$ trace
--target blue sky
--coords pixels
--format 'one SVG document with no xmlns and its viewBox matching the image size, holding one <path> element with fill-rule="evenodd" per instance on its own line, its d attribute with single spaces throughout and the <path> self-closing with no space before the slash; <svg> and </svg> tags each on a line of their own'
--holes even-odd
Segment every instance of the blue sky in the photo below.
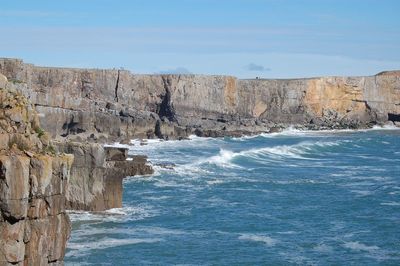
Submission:
<svg viewBox="0 0 400 266">
<path fill-rule="evenodd" d="M 0 57 L 17 57 L 39 65 L 102 68 L 122 67 L 136 73 L 170 73 L 229 74 L 244 78 L 262 77 L 271 78 L 304 77 L 328 75 L 371 75 L 383 70 L 400 69 L 400 1 L 396 0 L 224 0 L 137 0 L 127 1 L 95 0 L 39 1 L 1 1 L 0 18 Z"/>
</svg>

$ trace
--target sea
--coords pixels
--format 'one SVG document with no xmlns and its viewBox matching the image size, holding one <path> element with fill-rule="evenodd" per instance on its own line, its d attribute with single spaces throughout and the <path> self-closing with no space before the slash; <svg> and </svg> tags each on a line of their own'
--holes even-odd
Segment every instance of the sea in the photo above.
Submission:
<svg viewBox="0 0 400 266">
<path fill-rule="evenodd" d="M 192 137 L 188 140 L 176 141 L 149 140 L 147 145 L 138 145 L 138 141 L 133 141 L 134 146 L 130 146 L 129 154 L 146 154 L 155 168 L 155 175 L 129 177 L 124 180 L 123 208 L 110 210 L 101 214 L 71 213 L 72 234 L 68 244 L 65 260 L 66 265 L 400 265 L 400 131 L 392 128 L 376 128 L 369 130 L 347 131 L 302 131 L 290 128 L 282 132 L 237 138 L 208 138 Z"/>
</svg>

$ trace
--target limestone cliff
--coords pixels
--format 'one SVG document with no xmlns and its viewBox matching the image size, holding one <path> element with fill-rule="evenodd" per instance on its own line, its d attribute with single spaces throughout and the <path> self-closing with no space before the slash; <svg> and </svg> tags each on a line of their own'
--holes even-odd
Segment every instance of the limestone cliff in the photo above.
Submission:
<svg viewBox="0 0 400 266">
<path fill-rule="evenodd" d="M 133 138 L 180 138 L 191 134 L 215 136 L 248 133 L 264 132 L 273 127 L 294 124 L 313 129 L 326 128 L 352 128 L 365 127 L 390 120 L 396 120 L 400 112 L 400 72 L 385 72 L 369 77 L 335 77 L 285 80 L 242 80 L 227 76 L 181 75 L 137 75 L 121 70 L 76 69 L 39 67 L 14 59 L 0 59 L 0 71 L 13 81 L 20 91 L 32 101 L 40 113 L 43 127 L 51 133 L 53 137 L 62 136 L 100 141 L 113 140 L 123 140 Z"/>
<path fill-rule="evenodd" d="M 28 103 L 26 98 L 14 90 L 13 84 L 8 82 L 4 76 L 0 75 L 0 213 L 0 265 L 48 265 L 61 264 L 64 256 L 66 243 L 70 234 L 70 222 L 68 216 L 65 212 L 65 199 L 73 156 L 62 154 L 56 155 L 47 135 L 40 127 L 37 115 L 33 107 Z"/>
<path fill-rule="evenodd" d="M 148 163 L 146 156 L 133 156 L 132 160 L 127 160 L 127 149 L 108 147 L 87 141 L 71 142 L 64 138 L 55 142 L 41 127 L 36 109 L 22 93 L 31 90 L 26 84 L 14 79 L 9 80 L 0 73 L 0 233 L 0 265 L 61 265 L 64 257 L 66 243 L 69 237 L 71 228 L 66 209 L 77 210 L 102 211 L 112 208 L 122 207 L 122 179 L 127 176 L 150 174 L 154 171 Z M 47 119 L 41 119 L 45 124 Z"/>
<path fill-rule="evenodd" d="M 53 142 L 58 151 L 73 154 L 75 159 L 72 165 L 68 191 L 66 196 L 67 198 L 67 204 L 66 208 L 70 210 L 101 211 L 113 208 L 122 208 L 122 199 L 123 189 L 122 182 L 124 177 L 139 175 L 149 175 L 153 173 L 152 167 L 147 164 L 147 156 L 133 156 L 132 160 L 127 160 L 127 148 L 102 147 L 104 146 L 96 143 L 63 142 Z"/>
</svg>

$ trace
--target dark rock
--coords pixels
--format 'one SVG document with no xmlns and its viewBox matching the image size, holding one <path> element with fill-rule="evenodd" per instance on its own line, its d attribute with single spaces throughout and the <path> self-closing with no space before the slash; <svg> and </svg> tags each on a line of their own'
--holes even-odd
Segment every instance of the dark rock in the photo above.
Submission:
<svg viewBox="0 0 400 266">
<path fill-rule="evenodd" d="M 154 165 L 157 166 L 158 166 L 162 168 L 171 170 L 175 168 L 176 164 L 172 163 L 158 163 Z"/>
<path fill-rule="evenodd" d="M 104 147 L 106 159 L 106 161 L 124 161 L 127 159 L 128 155 L 128 149 L 126 148 L 108 147 Z"/>
<path fill-rule="evenodd" d="M 272 127 L 271 129 L 270 127 L 269 133 L 277 133 L 282 132 L 282 128 L 278 127 Z"/>
</svg>

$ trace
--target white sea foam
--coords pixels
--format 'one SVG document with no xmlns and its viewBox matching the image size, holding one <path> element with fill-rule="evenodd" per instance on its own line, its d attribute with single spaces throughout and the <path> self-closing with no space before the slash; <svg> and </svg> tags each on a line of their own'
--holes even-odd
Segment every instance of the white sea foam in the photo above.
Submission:
<svg viewBox="0 0 400 266">
<path fill-rule="evenodd" d="M 333 249 L 331 246 L 325 244 L 319 244 L 313 248 L 313 250 L 323 253 L 330 253 L 334 250 Z"/>
<path fill-rule="evenodd" d="M 261 242 L 268 246 L 274 246 L 278 241 L 268 236 L 256 234 L 241 234 L 237 239 L 249 241 Z"/>
<path fill-rule="evenodd" d="M 255 159 L 261 159 L 265 160 L 269 158 L 272 159 L 279 159 L 279 160 L 291 158 L 291 159 L 312 160 L 320 160 L 318 159 L 306 157 L 307 154 L 311 153 L 314 148 L 317 147 L 319 148 L 336 146 L 341 144 L 341 141 L 329 142 L 313 142 L 305 141 L 292 145 L 283 145 L 272 147 L 268 147 L 255 149 L 251 149 L 238 152 L 228 151 L 230 150 L 221 149 L 218 155 L 213 156 L 206 160 L 201 160 L 197 163 L 210 163 L 215 164 L 222 167 L 233 168 L 241 168 L 233 163 L 232 164 L 232 160 L 237 157 L 247 157 Z"/>
<path fill-rule="evenodd" d="M 381 176 L 360 176 L 354 175 L 350 175 L 347 177 L 351 180 L 370 180 L 382 182 L 383 181 L 390 180 L 390 178 L 389 177 Z"/>
<path fill-rule="evenodd" d="M 370 252 L 379 250 L 379 247 L 375 246 L 369 246 L 364 244 L 357 241 L 355 242 L 346 242 L 342 245 L 346 248 L 357 251 L 363 251 Z"/>
<path fill-rule="evenodd" d="M 221 149 L 218 155 L 213 156 L 206 160 L 205 161 L 205 162 L 215 164 L 221 167 L 232 168 L 239 167 L 231 163 L 231 160 L 235 157 L 239 155 L 240 155 L 240 153 L 236 153 L 228 150 Z"/>
<path fill-rule="evenodd" d="M 67 253 L 66 257 L 76 257 L 85 256 L 88 251 L 93 250 L 105 249 L 114 247 L 146 243 L 155 243 L 163 240 L 160 238 L 136 238 L 122 239 L 110 238 L 106 237 L 108 238 L 99 239 L 95 241 L 90 241 L 82 243 L 72 242 L 68 243 L 68 249 L 72 250 Z"/>
<path fill-rule="evenodd" d="M 157 235 L 179 235 L 186 234 L 186 232 L 182 230 L 176 229 L 172 229 L 160 227 L 140 227 L 135 230 L 139 232 L 144 232 L 148 234 Z"/>
<path fill-rule="evenodd" d="M 396 202 L 390 201 L 392 202 L 386 202 L 380 203 L 380 205 L 393 206 L 400 206 L 400 202 Z"/>
<path fill-rule="evenodd" d="M 166 200 L 172 197 L 168 196 L 145 196 L 142 198 L 149 200 L 157 201 Z"/>
<path fill-rule="evenodd" d="M 181 235 L 187 233 L 182 230 L 159 227 L 145 226 L 141 227 L 137 226 L 131 228 L 115 227 L 101 227 L 93 226 L 93 224 L 84 224 L 80 225 L 79 229 L 74 230 L 73 239 L 69 242 L 74 243 L 79 242 L 87 237 L 92 236 L 115 235 L 134 236 L 138 237 L 138 236 L 142 237 L 143 235 L 147 236 L 149 235 L 153 236 L 170 235 Z"/>
<path fill-rule="evenodd" d="M 375 125 L 369 130 L 399 130 L 400 128 L 395 126 L 396 125 L 385 125 L 381 126 Z"/>
<path fill-rule="evenodd" d="M 126 206 L 128 207 L 110 209 L 103 212 L 94 212 L 94 213 L 82 211 L 73 211 L 68 213 L 72 221 L 80 221 L 95 222 L 97 221 L 102 222 L 106 221 L 119 222 L 123 222 L 129 220 L 140 220 L 157 215 L 157 212 L 149 206 L 134 206 L 136 207 Z"/>
<path fill-rule="evenodd" d="M 343 133 L 360 132 L 364 132 L 376 130 L 400 130 L 400 128 L 393 125 L 386 125 L 380 126 L 376 125 L 371 128 L 365 129 L 332 129 L 314 130 L 298 129 L 293 126 L 290 126 L 286 128 L 279 132 L 271 133 L 263 133 L 256 135 L 248 137 L 241 137 L 244 138 L 253 138 L 259 136 L 268 138 L 280 136 L 306 136 L 304 137 L 311 136 L 323 136 L 327 134 Z M 240 139 L 242 138 L 238 138 L 236 139 Z"/>
<path fill-rule="evenodd" d="M 362 190 L 352 190 L 350 191 L 357 194 L 361 197 L 363 197 L 368 196 L 374 194 L 374 191 Z"/>
<path fill-rule="evenodd" d="M 216 179 L 214 180 L 209 180 L 205 182 L 209 185 L 215 185 L 225 183 L 225 182 L 224 180 Z"/>
<path fill-rule="evenodd" d="M 123 144 L 116 142 L 115 143 L 107 144 L 104 145 L 104 147 L 108 147 L 123 148 L 128 148 L 131 146 L 127 144 Z"/>
<path fill-rule="evenodd" d="M 282 232 L 276 232 L 279 234 L 288 235 L 297 234 L 297 232 L 295 231 L 284 231 Z"/>
</svg>

